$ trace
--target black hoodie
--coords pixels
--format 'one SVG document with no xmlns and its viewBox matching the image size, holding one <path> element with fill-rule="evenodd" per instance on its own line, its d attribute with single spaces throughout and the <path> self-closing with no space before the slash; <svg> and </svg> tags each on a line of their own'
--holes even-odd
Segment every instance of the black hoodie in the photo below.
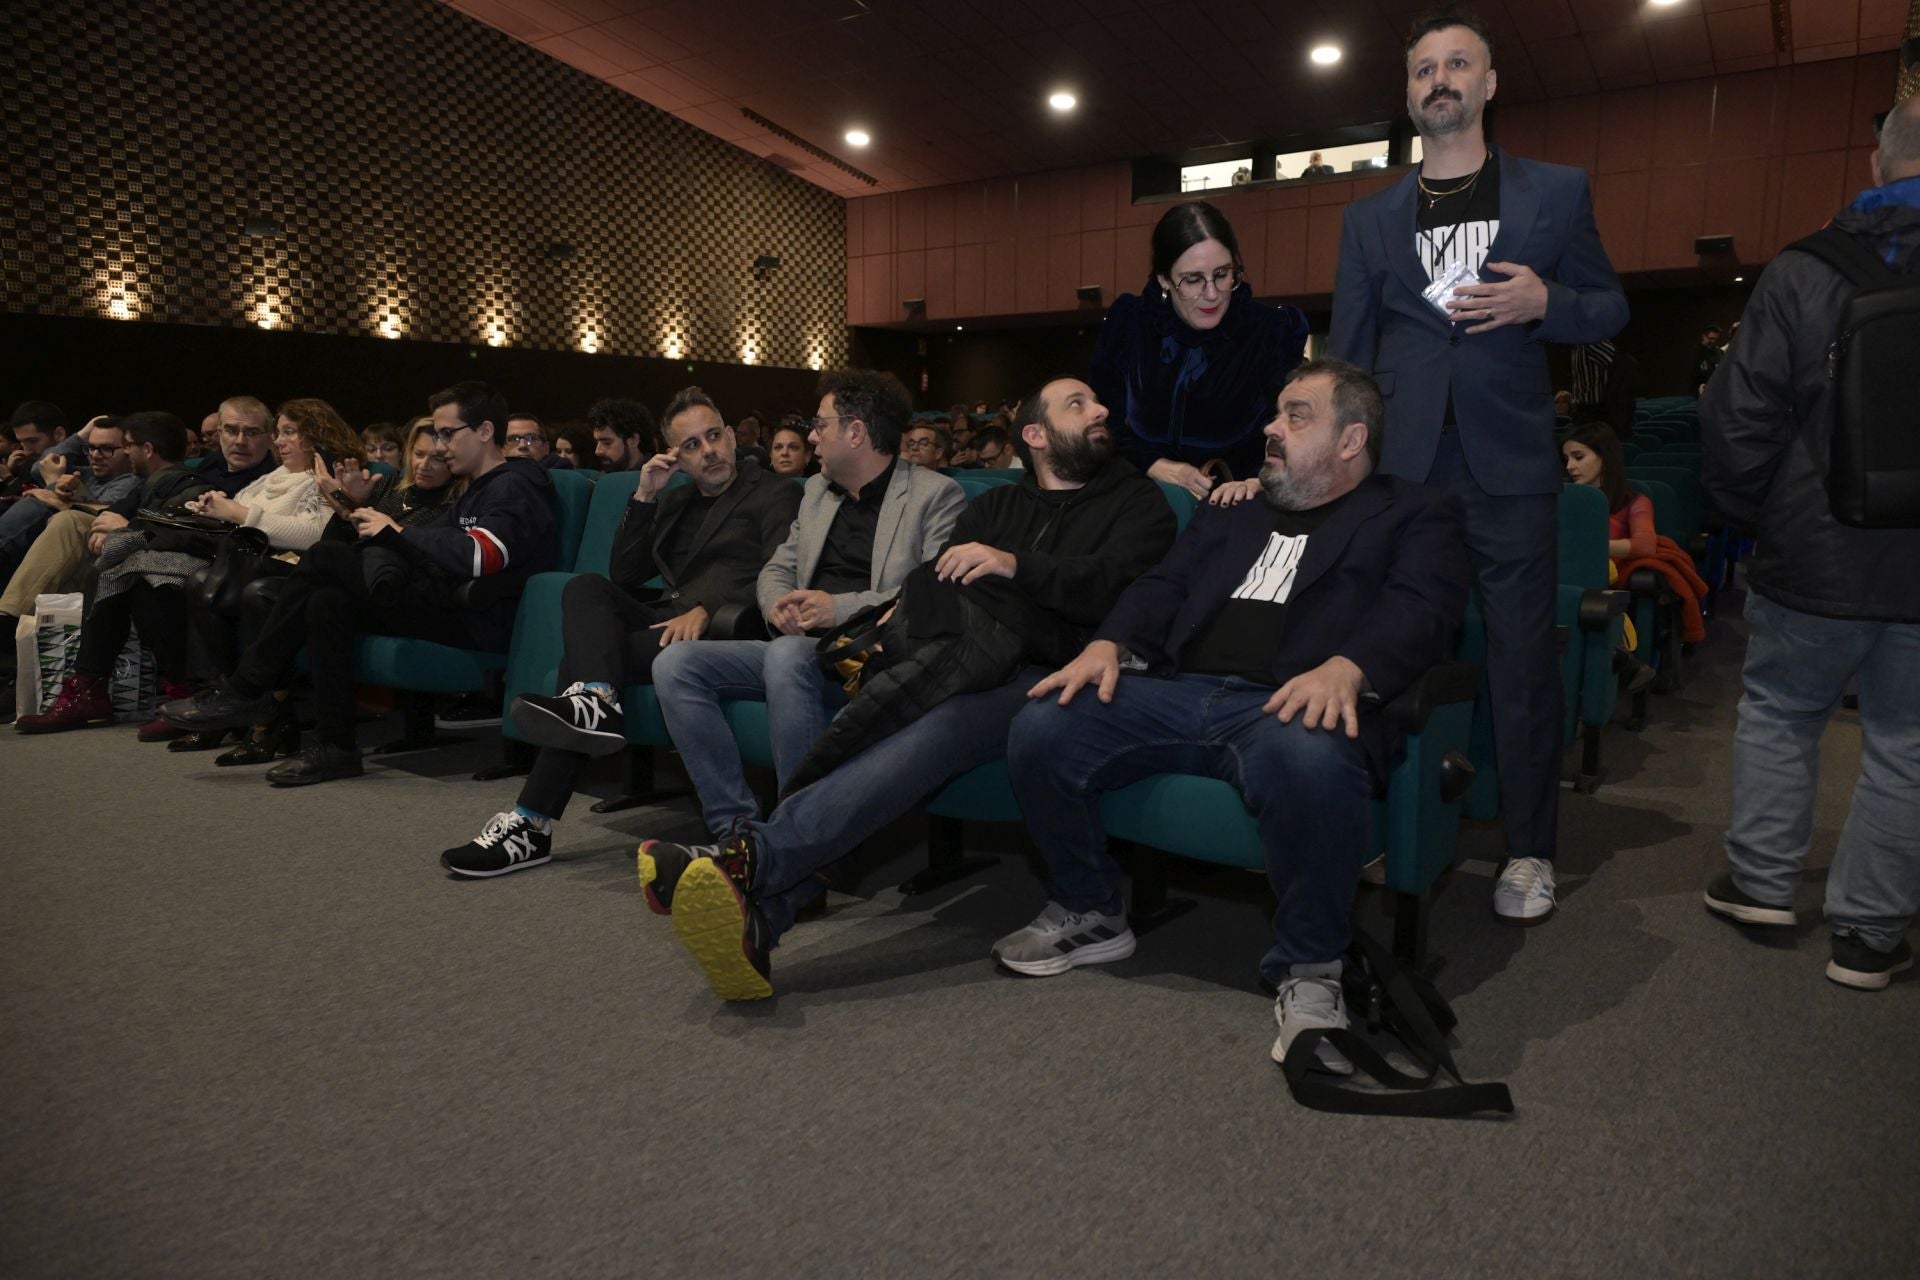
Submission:
<svg viewBox="0 0 1920 1280">
<path fill-rule="evenodd" d="M 948 546 L 980 542 L 1014 554 L 1017 566 L 1012 579 L 988 575 L 962 588 L 989 614 L 1025 639 L 1027 660 L 1057 664 L 1072 660 L 1127 585 L 1155 565 L 1172 545 L 1177 528 L 1173 511 L 1157 484 L 1116 455 L 1083 487 L 1073 490 L 1042 490 L 1030 469 L 1018 483 L 992 488 L 969 502 L 955 522 Z M 954 587 L 932 581 L 936 559 L 914 571 L 922 580 L 912 584 L 915 601 L 934 600 Z M 937 609 L 934 616 L 912 618 L 911 632 L 944 630 Z"/>
</svg>

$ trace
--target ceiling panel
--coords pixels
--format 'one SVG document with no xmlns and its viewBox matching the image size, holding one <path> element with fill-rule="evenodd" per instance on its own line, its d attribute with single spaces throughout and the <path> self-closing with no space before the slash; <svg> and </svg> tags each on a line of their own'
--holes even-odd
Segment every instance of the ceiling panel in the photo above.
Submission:
<svg viewBox="0 0 1920 1280">
<path fill-rule="evenodd" d="M 1426 0 L 1291 0 L 1283 7 L 1260 0 L 442 0 L 446 4 L 756 154 L 784 157 L 802 177 L 845 195 L 869 194 L 1124 159 L 1198 146 L 1383 121 L 1402 112 L 1402 32 Z M 1894 47 L 1905 21 L 1906 0 L 1686 0 L 1656 8 L 1641 0 L 1482 0 L 1481 11 L 1495 42 L 1501 102 L 1511 104 L 1843 57 Z M 741 114 L 750 109 L 879 181 L 870 185 Z M 1330 69 L 1309 64 L 1307 47 L 1323 39 L 1341 44 L 1345 57 Z M 1043 99 L 1056 88 L 1070 88 L 1081 104 L 1070 117 L 1050 112 Z M 1791 45 L 1776 48 L 1774 5 L 1790 16 Z M 847 146 L 842 135 L 858 123 L 875 139 L 864 151 Z"/>
</svg>

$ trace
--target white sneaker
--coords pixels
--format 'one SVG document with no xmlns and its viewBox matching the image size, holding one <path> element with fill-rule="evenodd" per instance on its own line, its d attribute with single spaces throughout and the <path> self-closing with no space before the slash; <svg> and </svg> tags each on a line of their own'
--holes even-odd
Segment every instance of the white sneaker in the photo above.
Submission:
<svg viewBox="0 0 1920 1280">
<path fill-rule="evenodd" d="M 1544 922 L 1555 910 L 1555 882 L 1552 863 L 1537 857 L 1524 857 L 1510 860 L 1499 876 L 1493 898 L 1494 913 L 1505 923 L 1520 926 L 1529 926 Z"/>
<path fill-rule="evenodd" d="M 1009 969 L 1028 976 L 1054 976 L 1081 965 L 1117 961 L 1133 955 L 1137 942 L 1124 914 L 1108 915 L 1097 912 L 1074 913 L 1051 901 L 1031 924 L 997 941 L 992 950 L 993 957 Z"/>
<path fill-rule="evenodd" d="M 1288 978 L 1280 983 L 1274 1011 L 1280 1032 L 1271 1049 L 1271 1057 L 1277 1063 L 1284 1063 L 1289 1048 L 1298 1035 L 1309 1029 L 1347 1029 L 1350 1024 L 1341 983 L 1342 962 L 1338 960 L 1326 964 L 1290 966 Z M 1323 1040 L 1314 1049 L 1315 1063 L 1320 1070 L 1340 1075 L 1352 1075 L 1354 1068 L 1350 1060 L 1331 1043 Z"/>
</svg>

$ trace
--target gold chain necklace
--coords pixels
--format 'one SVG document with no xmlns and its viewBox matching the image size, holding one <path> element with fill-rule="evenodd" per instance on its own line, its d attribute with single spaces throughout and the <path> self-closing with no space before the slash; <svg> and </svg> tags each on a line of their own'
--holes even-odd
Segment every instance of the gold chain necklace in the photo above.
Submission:
<svg viewBox="0 0 1920 1280">
<path fill-rule="evenodd" d="M 1483 156 L 1482 165 L 1477 168 L 1463 185 L 1449 190 L 1437 191 L 1426 183 L 1422 174 L 1416 173 L 1416 181 L 1420 190 L 1427 198 L 1427 208 L 1430 212 L 1442 198 L 1471 193 L 1483 171 L 1490 154 Z"/>
</svg>

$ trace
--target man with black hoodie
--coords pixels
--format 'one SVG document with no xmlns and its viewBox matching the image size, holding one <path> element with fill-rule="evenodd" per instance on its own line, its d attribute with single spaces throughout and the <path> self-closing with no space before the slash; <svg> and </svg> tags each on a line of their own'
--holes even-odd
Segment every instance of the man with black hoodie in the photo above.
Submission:
<svg viewBox="0 0 1920 1280">
<path fill-rule="evenodd" d="M 819 885 L 811 876 L 950 779 L 1000 755 L 1031 680 L 1016 674 L 998 687 L 951 697 L 782 799 L 766 821 L 741 819 L 724 844 L 691 846 L 649 840 L 640 849 L 641 876 L 650 908 L 673 916 L 675 930 L 723 1000 L 770 996 L 769 952 Z M 1107 411 L 1084 381 L 1059 377 L 1024 399 L 1018 446 L 1029 471 L 1019 484 L 993 488 L 964 507 L 941 554 L 914 571 L 930 589 L 915 599 L 945 590 L 970 596 L 987 615 L 1022 639 L 1020 660 L 1058 664 L 1073 654 L 1126 585 L 1157 562 L 1175 537 L 1174 514 L 1155 484 L 1114 453 Z"/>
<path fill-rule="evenodd" d="M 555 567 L 557 524 L 552 483 L 539 463 L 502 454 L 508 410 L 503 396 L 483 382 L 461 382 L 428 399 L 436 437 L 454 476 L 468 480 L 466 491 L 429 525 L 404 527 L 383 513 L 362 506 L 350 512 L 359 543 L 319 542 L 309 549 L 232 676 L 198 695 L 165 704 L 162 716 L 183 730 L 204 731 L 266 723 L 279 708 L 270 691 L 284 687 L 300 649 L 307 648 L 314 690 L 316 743 L 266 774 L 273 786 L 305 785 L 361 774 L 352 695 L 353 638 L 357 631 L 420 638 L 457 647 L 501 651 L 508 645 L 519 589 L 529 576 Z"/>
<path fill-rule="evenodd" d="M 1759 279 L 1745 313 L 1739 338 L 1708 384 L 1701 404 L 1704 485 L 1729 523 L 1756 534 L 1745 613 L 1749 631 L 1733 756 L 1733 806 L 1724 842 L 1730 868 L 1705 890 L 1706 909 L 1744 924 L 1793 930 L 1795 893 L 1812 836 L 1823 732 L 1852 679 L 1859 683 L 1860 766 L 1849 812 L 1826 880 L 1825 913 L 1832 935 L 1828 979 L 1859 990 L 1880 990 L 1914 961 L 1906 933 L 1920 908 L 1920 644 L 1920 528 L 1848 528 L 1833 517 L 1826 481 L 1837 394 L 1829 355 L 1853 287 L 1834 267 L 1806 252 L 1789 250 L 1776 257 Z M 1920 283 L 1920 94 L 1890 112 L 1870 164 L 1875 184 L 1833 219 L 1831 227 L 1860 241 L 1909 282 Z M 1869 369 L 1872 378 L 1898 379 L 1900 369 Z"/>
</svg>

